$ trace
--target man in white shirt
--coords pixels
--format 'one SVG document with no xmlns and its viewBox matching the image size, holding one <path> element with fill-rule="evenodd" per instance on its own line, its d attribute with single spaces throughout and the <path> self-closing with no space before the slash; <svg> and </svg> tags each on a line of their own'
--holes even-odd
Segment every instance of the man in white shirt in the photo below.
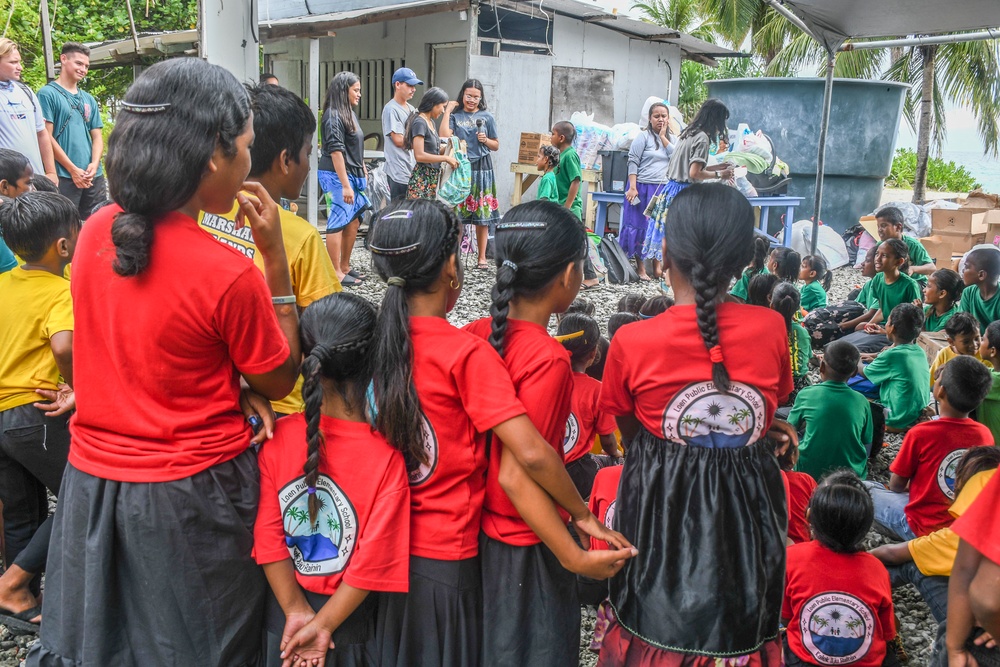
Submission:
<svg viewBox="0 0 1000 667">
<path fill-rule="evenodd" d="M 16 44 L 8 38 L 0 38 L 0 104 L 2 108 L 0 115 L 0 146 L 22 153 L 29 161 L 35 174 L 43 174 L 55 184 L 59 183 L 52 147 L 40 104 L 34 93 L 20 81 L 22 69 L 21 57 Z"/>
<path fill-rule="evenodd" d="M 406 197 L 410 176 L 415 164 L 412 152 L 403 148 L 404 142 L 405 123 L 410 114 L 417 110 L 407 102 L 414 96 L 416 85 L 424 85 L 411 68 L 401 68 L 396 70 L 392 78 L 393 96 L 385 105 L 382 112 L 382 130 L 385 137 L 384 150 L 387 177 L 391 199 L 402 199 Z"/>
</svg>

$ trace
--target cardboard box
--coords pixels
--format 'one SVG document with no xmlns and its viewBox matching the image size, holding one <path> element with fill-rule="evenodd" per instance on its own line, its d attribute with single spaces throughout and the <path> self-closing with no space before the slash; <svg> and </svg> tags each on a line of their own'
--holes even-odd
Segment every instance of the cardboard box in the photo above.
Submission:
<svg viewBox="0 0 1000 667">
<path fill-rule="evenodd" d="M 987 230 L 987 213 L 989 209 L 977 208 L 961 208 L 956 210 L 940 209 L 933 209 L 931 213 L 932 229 L 934 234 L 945 232 L 952 234 L 985 234 Z"/>
<path fill-rule="evenodd" d="M 950 240 L 941 235 L 934 235 L 918 239 L 928 253 L 938 269 L 947 268 L 951 268 L 951 263 L 952 253 Z"/>
<path fill-rule="evenodd" d="M 918 336 L 917 343 L 919 347 L 924 350 L 929 365 L 933 363 L 939 351 L 948 345 L 947 336 L 944 331 L 938 332 L 923 332 Z"/>
<path fill-rule="evenodd" d="M 520 136 L 520 140 L 518 156 L 518 163 L 523 164 L 534 164 L 537 158 L 539 148 L 543 145 L 550 145 L 550 134 L 546 133 L 531 133 L 523 132 Z"/>
<path fill-rule="evenodd" d="M 944 231 L 934 231 L 934 235 L 937 236 L 950 245 L 952 255 L 961 255 L 969 251 L 976 245 L 982 244 L 987 242 L 987 234 L 985 230 L 980 233 L 952 233 Z"/>
</svg>

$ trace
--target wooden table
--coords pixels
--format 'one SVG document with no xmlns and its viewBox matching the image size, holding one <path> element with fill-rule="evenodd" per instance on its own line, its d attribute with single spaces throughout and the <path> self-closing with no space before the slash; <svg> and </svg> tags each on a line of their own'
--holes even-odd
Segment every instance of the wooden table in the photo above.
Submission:
<svg viewBox="0 0 1000 667">
<path fill-rule="evenodd" d="M 521 203 L 523 195 L 543 172 L 539 171 L 534 164 L 511 163 L 510 172 L 514 174 L 514 183 L 511 196 L 511 205 L 515 206 Z M 597 185 L 601 183 L 601 170 L 583 169 L 581 178 L 583 183 Z M 589 228 L 593 228 L 593 219 L 594 211 L 588 206 L 585 212 L 586 222 Z M 581 190 L 580 194 L 586 202 L 586 193 Z"/>
<path fill-rule="evenodd" d="M 804 197 L 796 197 L 783 195 L 775 196 L 753 197 L 747 199 L 755 207 L 760 207 L 760 224 L 759 229 L 768 237 L 772 247 L 780 245 L 791 248 L 791 233 L 794 220 L 794 209 L 804 201 Z M 776 237 L 771 235 L 769 231 L 769 212 L 771 208 L 777 209 L 783 234 L 782 241 L 779 243 Z M 781 212 L 784 211 L 783 219 Z"/>
</svg>

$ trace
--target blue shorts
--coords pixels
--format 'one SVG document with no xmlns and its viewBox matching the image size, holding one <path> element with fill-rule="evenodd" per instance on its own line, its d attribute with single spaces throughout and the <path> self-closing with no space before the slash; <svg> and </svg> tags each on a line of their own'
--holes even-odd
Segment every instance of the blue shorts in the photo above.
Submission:
<svg viewBox="0 0 1000 667">
<path fill-rule="evenodd" d="M 343 202 L 343 189 L 339 178 L 336 173 L 331 171 L 318 170 L 318 181 L 323 194 L 328 211 L 327 232 L 337 232 L 341 230 L 371 207 L 370 202 L 365 193 L 367 182 L 365 178 L 348 174 L 349 183 L 355 194 L 354 201 L 351 205 Z"/>
</svg>

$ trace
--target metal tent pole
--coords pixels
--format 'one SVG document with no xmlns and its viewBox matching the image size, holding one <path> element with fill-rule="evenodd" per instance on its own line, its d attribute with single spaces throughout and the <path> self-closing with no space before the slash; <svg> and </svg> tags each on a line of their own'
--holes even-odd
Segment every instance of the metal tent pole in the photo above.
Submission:
<svg viewBox="0 0 1000 667">
<path fill-rule="evenodd" d="M 835 60 L 835 50 L 827 49 L 826 73 L 823 103 L 817 159 L 817 167 L 815 191 L 813 228 L 812 235 L 810 253 L 815 255 L 817 246 L 822 202 L 826 146 L 831 107 L 834 68 Z"/>
<path fill-rule="evenodd" d="M 309 50 L 308 73 L 308 104 L 318 116 L 321 112 L 319 70 L 319 39 L 313 38 L 308 41 Z M 319 194 L 318 179 L 318 153 L 315 141 L 309 153 L 310 174 L 307 184 L 307 220 L 312 226 L 317 227 Z"/>
</svg>

